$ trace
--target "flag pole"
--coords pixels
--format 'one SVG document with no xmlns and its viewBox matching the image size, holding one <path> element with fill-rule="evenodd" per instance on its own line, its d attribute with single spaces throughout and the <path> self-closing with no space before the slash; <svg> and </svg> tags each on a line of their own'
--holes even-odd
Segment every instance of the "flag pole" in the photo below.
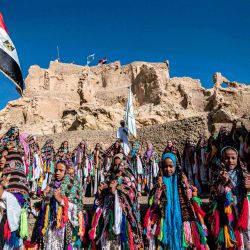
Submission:
<svg viewBox="0 0 250 250">
<path fill-rule="evenodd" d="M 59 63 L 60 61 L 60 55 L 59 50 L 59 46 L 57 44 L 57 59 Z"/>
</svg>

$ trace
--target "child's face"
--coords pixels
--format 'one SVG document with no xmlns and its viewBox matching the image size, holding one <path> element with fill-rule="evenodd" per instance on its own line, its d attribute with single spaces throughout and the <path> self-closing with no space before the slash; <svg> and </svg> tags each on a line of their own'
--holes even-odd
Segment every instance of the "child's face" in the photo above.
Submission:
<svg viewBox="0 0 250 250">
<path fill-rule="evenodd" d="M 174 175 L 175 171 L 175 167 L 173 162 L 170 158 L 166 158 L 163 162 L 163 174 L 164 176 L 168 176 L 169 177 Z"/>
<path fill-rule="evenodd" d="M 222 160 L 225 165 L 225 167 L 229 170 L 233 170 L 237 165 L 237 153 L 235 151 L 231 149 L 227 149 L 223 154 L 223 156 Z"/>
</svg>

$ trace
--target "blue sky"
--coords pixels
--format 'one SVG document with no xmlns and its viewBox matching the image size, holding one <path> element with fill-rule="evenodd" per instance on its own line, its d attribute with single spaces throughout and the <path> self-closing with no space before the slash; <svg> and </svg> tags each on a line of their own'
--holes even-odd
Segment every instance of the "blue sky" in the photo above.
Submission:
<svg viewBox="0 0 250 250">
<path fill-rule="evenodd" d="M 49 0 L 38 1 L 30 0 L 0 0 L 0 10 L 4 17 L 10 35 L 17 49 L 24 77 L 27 76 L 29 67 L 34 64 L 47 68 L 50 61 L 55 59 L 57 55 L 56 49 L 59 45 L 61 61 L 70 63 L 74 62 L 82 65 L 86 63 L 86 57 L 92 53 L 96 53 L 96 59 L 92 65 L 97 63 L 97 59 L 107 56 L 109 62 L 119 60 L 124 64 L 136 61 L 143 61 L 158 62 L 169 59 L 171 68 L 170 76 L 189 76 L 201 80 L 204 87 L 212 87 L 211 78 L 214 72 L 221 71 L 227 78 L 241 82 L 250 83 L 250 0 L 188 0 L 157 0 L 153 1 L 129 0 L 122 1 L 116 0 L 93 0 L 89 1 L 83 0 Z M 0 108 L 4 107 L 8 101 L 18 97 L 13 84 L 1 75 L 0 80 Z"/>
</svg>

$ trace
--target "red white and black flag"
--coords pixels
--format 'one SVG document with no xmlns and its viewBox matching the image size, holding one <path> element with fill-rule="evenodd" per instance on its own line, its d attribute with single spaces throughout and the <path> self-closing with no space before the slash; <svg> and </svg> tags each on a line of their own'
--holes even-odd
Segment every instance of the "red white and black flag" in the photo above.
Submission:
<svg viewBox="0 0 250 250">
<path fill-rule="evenodd" d="M 98 60 L 98 64 L 102 65 L 100 64 L 106 64 L 107 62 L 107 57 L 105 57 L 103 58 Z"/>
<path fill-rule="evenodd" d="M 24 86 L 24 84 L 22 74 L 18 57 L 16 49 L 10 38 L 5 24 L 1 12 L 0 15 L 0 69 L 8 78 L 14 82 L 16 86 L 19 93 L 22 93 Z"/>
</svg>

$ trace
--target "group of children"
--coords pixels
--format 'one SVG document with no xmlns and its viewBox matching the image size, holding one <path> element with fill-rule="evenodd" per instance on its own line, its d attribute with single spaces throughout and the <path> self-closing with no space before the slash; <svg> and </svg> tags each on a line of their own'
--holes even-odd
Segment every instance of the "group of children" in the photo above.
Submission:
<svg viewBox="0 0 250 250">
<path fill-rule="evenodd" d="M 168 140 L 160 158 L 149 142 L 144 154 L 140 152 L 140 144 L 133 142 L 130 149 L 125 152 L 119 140 L 103 151 L 101 144 L 97 144 L 92 152 L 88 151 L 87 144 L 84 140 L 71 152 L 67 141 L 63 142 L 59 149 L 55 152 L 53 141 L 49 139 L 41 149 L 33 136 L 19 133 L 18 128 L 12 128 L 1 138 L 0 149 L 0 232 L 0 249 L 135 249 L 163 250 L 196 249 L 250 249 L 250 224 L 249 220 L 250 178 L 249 172 L 250 146 L 250 134 L 242 123 L 239 127 L 235 121 L 230 131 L 223 126 L 217 135 L 211 135 L 208 139 L 201 133 L 196 144 L 191 138 L 187 138 L 182 155 L 178 149 L 175 141 Z M 30 197 L 33 201 L 39 196 L 39 210 L 33 232 L 29 237 L 28 216 L 31 211 Z M 95 196 L 93 209 L 89 215 L 84 208 L 84 196 Z M 145 213 L 140 210 L 139 197 L 144 194 L 148 196 L 148 205 Z M 209 194 L 209 210 L 203 211 L 200 195 Z"/>
</svg>

